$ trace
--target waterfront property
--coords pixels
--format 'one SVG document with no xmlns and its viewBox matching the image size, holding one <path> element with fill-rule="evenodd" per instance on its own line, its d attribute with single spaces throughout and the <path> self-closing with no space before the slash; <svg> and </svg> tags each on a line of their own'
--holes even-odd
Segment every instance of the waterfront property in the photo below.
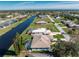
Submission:
<svg viewBox="0 0 79 59">
<path fill-rule="evenodd" d="M 34 30 L 32 30 L 32 34 L 41 34 L 39 33 L 46 34 L 50 34 L 51 32 L 51 31 L 45 28 L 38 28 Z"/>
<path fill-rule="evenodd" d="M 36 24 L 47 24 L 47 22 L 45 21 L 40 21 L 36 22 Z"/>
<path fill-rule="evenodd" d="M 40 51 L 44 50 L 45 51 L 49 51 L 50 47 L 50 42 L 51 44 L 50 38 L 45 35 L 38 34 L 34 34 L 33 36 L 32 34 L 33 38 L 30 46 L 31 51 Z"/>
<path fill-rule="evenodd" d="M 12 19 L 8 21 L 6 21 L 0 24 L 0 27 L 1 29 L 6 27 L 7 26 L 8 26 L 18 21 L 16 19 Z"/>
<path fill-rule="evenodd" d="M 16 35 L 17 32 L 21 34 L 33 21 L 36 16 L 33 16 L 31 17 L 27 20 L 26 20 L 11 30 L 6 33 L 0 37 L 0 56 L 3 56 L 8 49 L 12 44 L 14 40 L 13 40 Z M 5 44 L 4 45 L 4 43 L 5 43 Z"/>
</svg>

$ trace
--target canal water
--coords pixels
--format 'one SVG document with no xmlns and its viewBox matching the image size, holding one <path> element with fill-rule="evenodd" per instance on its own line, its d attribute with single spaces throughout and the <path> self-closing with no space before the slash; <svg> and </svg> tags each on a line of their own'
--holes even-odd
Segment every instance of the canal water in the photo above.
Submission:
<svg viewBox="0 0 79 59">
<path fill-rule="evenodd" d="M 33 21 L 36 16 L 31 16 L 31 17 L 22 23 L 20 24 L 16 27 L 11 30 L 0 37 L 0 56 L 3 56 L 12 44 L 13 43 L 13 39 L 16 35 L 17 31 L 18 33 L 22 33 Z"/>
</svg>

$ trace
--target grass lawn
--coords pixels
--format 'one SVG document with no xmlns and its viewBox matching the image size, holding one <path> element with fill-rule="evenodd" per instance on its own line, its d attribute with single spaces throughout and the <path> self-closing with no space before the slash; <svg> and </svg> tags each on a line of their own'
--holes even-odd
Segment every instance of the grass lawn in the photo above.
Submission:
<svg viewBox="0 0 79 59">
<path fill-rule="evenodd" d="M 15 27 L 27 19 L 26 18 L 22 19 L 22 20 L 10 25 L 10 26 L 5 27 L 7 28 L 0 29 L 0 36 L 4 34 L 10 30 L 14 27 Z M 26 17 L 29 18 L 29 17 L 30 16 Z"/>
<path fill-rule="evenodd" d="M 49 18 L 47 17 L 43 19 L 41 18 L 35 18 L 37 19 L 33 21 L 35 22 L 42 21 L 51 22 Z"/>
<path fill-rule="evenodd" d="M 60 23 L 59 25 L 62 27 L 66 27 L 64 24 Z"/>
<path fill-rule="evenodd" d="M 67 32 L 69 31 L 68 28 L 63 28 L 64 31 Z"/>
<path fill-rule="evenodd" d="M 57 23 L 61 23 L 61 21 L 57 19 L 55 19 L 56 24 Z"/>
<path fill-rule="evenodd" d="M 64 38 L 64 36 L 60 34 L 56 34 L 58 35 L 54 35 L 53 37 L 59 39 Z"/>
<path fill-rule="evenodd" d="M 46 28 L 52 31 L 53 32 L 59 32 L 59 31 L 55 26 L 53 23 L 49 23 L 47 24 L 42 25 L 36 24 L 31 24 L 29 28 L 27 29 L 31 29 L 42 28 Z"/>
<path fill-rule="evenodd" d="M 43 24 L 35 24 L 35 23 L 38 19 L 37 17 L 32 24 L 27 28 L 27 30 L 31 29 L 42 28 L 46 28 L 54 32 L 59 32 L 59 30 L 55 27 L 54 23 L 50 23 L 52 22 L 45 24 L 41 25 Z"/>
</svg>

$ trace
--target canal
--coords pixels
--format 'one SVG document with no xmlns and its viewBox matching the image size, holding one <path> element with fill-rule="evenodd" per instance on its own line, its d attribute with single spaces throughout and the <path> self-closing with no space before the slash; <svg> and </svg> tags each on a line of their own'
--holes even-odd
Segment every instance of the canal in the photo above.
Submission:
<svg viewBox="0 0 79 59">
<path fill-rule="evenodd" d="M 12 44 L 13 43 L 13 39 L 16 35 L 17 31 L 19 33 L 21 33 L 32 23 L 36 16 L 31 16 L 31 17 L 22 23 L 20 24 L 16 27 L 11 30 L 0 37 L 0 56 L 3 56 Z"/>
</svg>

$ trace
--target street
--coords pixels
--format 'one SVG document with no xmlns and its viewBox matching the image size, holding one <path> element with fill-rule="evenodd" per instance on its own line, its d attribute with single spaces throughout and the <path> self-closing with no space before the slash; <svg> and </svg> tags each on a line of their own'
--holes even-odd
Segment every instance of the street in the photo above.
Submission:
<svg viewBox="0 0 79 59">
<path fill-rule="evenodd" d="M 58 23 L 53 24 L 58 28 L 56 29 L 60 29 L 59 30 L 65 38 L 67 42 L 68 41 L 70 40 L 70 36 L 61 28 L 63 27 L 60 27 Z M 47 16 L 50 20 L 51 22 L 55 22 L 48 14 Z"/>
</svg>

